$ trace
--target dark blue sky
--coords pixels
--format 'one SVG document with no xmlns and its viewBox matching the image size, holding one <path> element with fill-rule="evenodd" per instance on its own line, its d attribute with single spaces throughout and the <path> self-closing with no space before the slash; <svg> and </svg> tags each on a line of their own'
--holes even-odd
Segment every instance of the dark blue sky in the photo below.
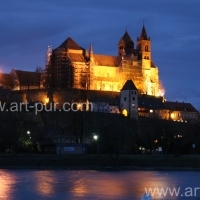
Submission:
<svg viewBox="0 0 200 200">
<path fill-rule="evenodd" d="M 93 44 L 94 53 L 117 55 L 117 45 L 119 40 L 127 29 L 135 43 L 141 31 L 144 20 L 148 36 L 150 36 L 152 41 L 152 56 L 155 64 L 159 69 L 159 74 L 166 91 L 165 96 L 167 100 L 191 102 L 196 108 L 200 110 L 200 91 L 199 87 L 200 81 L 200 67 L 199 63 L 200 41 L 200 0 L 175 0 L 171 1 L 153 0 L 152 1 L 146 0 L 138 1 L 128 0 L 124 1 L 118 0 L 78 0 L 39 0 L 29 1 L 25 0 L 11 1 L 0 0 L 0 66 L 0 70 L 6 73 L 10 72 L 12 68 L 17 69 L 34 71 L 37 65 L 44 66 L 45 60 L 45 52 L 48 45 L 52 45 L 54 49 L 61 44 L 69 35 L 81 46 L 85 48 L 89 48 L 89 43 Z"/>
</svg>

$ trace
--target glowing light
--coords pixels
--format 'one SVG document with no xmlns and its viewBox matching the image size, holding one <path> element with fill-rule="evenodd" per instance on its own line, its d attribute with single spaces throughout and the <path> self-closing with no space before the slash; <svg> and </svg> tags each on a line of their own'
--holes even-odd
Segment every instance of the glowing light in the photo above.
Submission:
<svg viewBox="0 0 200 200">
<path fill-rule="evenodd" d="M 77 105 L 77 109 L 80 110 L 81 110 L 81 106 L 82 108 L 81 103 L 78 103 Z"/>
<path fill-rule="evenodd" d="M 182 138 L 183 136 L 182 135 L 178 135 L 178 138 Z"/>
<path fill-rule="evenodd" d="M 98 140 L 98 135 L 95 135 L 92 137 L 96 140 Z"/>
<path fill-rule="evenodd" d="M 153 110 L 150 110 L 150 113 L 153 113 Z"/>
<path fill-rule="evenodd" d="M 175 114 L 174 113 L 170 113 L 172 114 L 170 115 L 173 120 L 175 116 Z"/>
<path fill-rule="evenodd" d="M 110 91 L 110 86 L 106 84 L 105 86 L 105 90 L 108 91 Z"/>
<path fill-rule="evenodd" d="M 46 98 L 45 101 L 46 104 L 50 103 L 49 102 L 49 98 Z"/>
<path fill-rule="evenodd" d="M 165 92 L 165 90 L 161 81 L 159 81 L 159 85 L 158 96 L 164 96 Z"/>
<path fill-rule="evenodd" d="M 126 118 L 128 115 L 128 113 L 126 109 L 124 109 L 123 111 L 122 109 L 122 113 Z"/>
</svg>

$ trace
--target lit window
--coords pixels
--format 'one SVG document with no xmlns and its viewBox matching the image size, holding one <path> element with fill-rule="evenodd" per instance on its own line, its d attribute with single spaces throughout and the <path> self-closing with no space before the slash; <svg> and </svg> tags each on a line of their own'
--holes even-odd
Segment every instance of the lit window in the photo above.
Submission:
<svg viewBox="0 0 200 200">
<path fill-rule="evenodd" d="M 127 117 L 128 115 L 128 113 L 126 109 L 125 108 L 122 112 L 123 115 Z"/>
<path fill-rule="evenodd" d="M 173 120 L 175 116 L 175 114 L 174 113 L 170 113 L 172 114 L 170 115 Z"/>
</svg>

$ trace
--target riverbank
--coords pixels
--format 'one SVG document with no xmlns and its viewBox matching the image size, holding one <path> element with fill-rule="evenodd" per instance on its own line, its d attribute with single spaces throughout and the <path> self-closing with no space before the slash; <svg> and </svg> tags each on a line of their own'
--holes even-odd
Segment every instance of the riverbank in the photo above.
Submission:
<svg viewBox="0 0 200 200">
<path fill-rule="evenodd" d="M 169 171 L 173 170 L 183 171 L 187 171 L 191 170 L 200 171 L 200 156 L 196 155 L 186 155 L 178 157 L 171 156 L 157 155 L 119 155 L 118 159 L 115 155 L 68 155 L 58 155 L 24 154 L 19 154 L 15 156 L 7 154 L 0 154 L 0 168 L 3 169 L 57 169 L 80 170 L 160 170 L 165 170 Z"/>
</svg>

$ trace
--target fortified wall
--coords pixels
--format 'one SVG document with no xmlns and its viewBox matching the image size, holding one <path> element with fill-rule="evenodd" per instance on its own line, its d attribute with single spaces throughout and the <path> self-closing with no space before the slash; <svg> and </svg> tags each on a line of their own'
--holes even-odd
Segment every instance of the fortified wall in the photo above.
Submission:
<svg viewBox="0 0 200 200">
<path fill-rule="evenodd" d="M 103 100 L 111 102 L 117 97 L 119 97 L 120 93 L 119 92 L 101 91 L 90 90 L 72 89 L 56 89 L 52 90 L 44 89 L 36 89 L 32 90 L 14 91 L 12 91 L 9 98 L 9 102 L 18 102 L 18 103 L 22 102 L 26 102 L 26 101 L 30 103 L 39 102 L 43 102 L 41 103 L 45 104 L 49 102 L 53 102 L 57 103 L 61 106 L 66 102 L 72 103 L 75 102 L 79 103 L 80 102 L 86 102 L 88 99 L 90 102 L 90 98 L 96 98 L 98 102 L 99 101 L 103 101 Z"/>
</svg>

